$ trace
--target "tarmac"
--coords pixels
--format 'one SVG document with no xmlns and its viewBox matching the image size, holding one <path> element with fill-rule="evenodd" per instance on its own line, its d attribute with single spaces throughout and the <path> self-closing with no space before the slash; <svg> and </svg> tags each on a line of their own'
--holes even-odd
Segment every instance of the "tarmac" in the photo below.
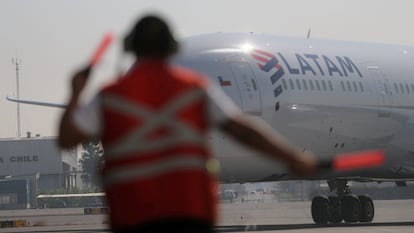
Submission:
<svg viewBox="0 0 414 233">
<path fill-rule="evenodd" d="M 287 202 L 268 201 L 262 202 L 252 202 L 242 203 L 239 201 L 231 203 L 227 202 L 221 203 L 220 208 L 219 222 L 215 228 L 217 232 L 267 232 L 282 233 L 286 232 L 321 233 L 328 232 L 339 233 L 343 232 L 350 233 L 380 232 L 383 233 L 410 233 L 414 232 L 414 200 L 374 200 L 375 206 L 375 215 L 373 223 L 350 223 L 318 225 L 313 223 L 311 216 L 310 209 L 311 204 L 309 201 Z M 107 216 L 103 214 L 84 215 L 84 208 L 61 208 L 63 209 L 11 210 L 0 211 L 0 221 L 26 220 L 28 226 L 16 228 L 0 228 L 0 232 L 30 232 L 85 233 L 92 232 L 96 233 L 105 232 L 110 232 L 108 226 Z"/>
</svg>

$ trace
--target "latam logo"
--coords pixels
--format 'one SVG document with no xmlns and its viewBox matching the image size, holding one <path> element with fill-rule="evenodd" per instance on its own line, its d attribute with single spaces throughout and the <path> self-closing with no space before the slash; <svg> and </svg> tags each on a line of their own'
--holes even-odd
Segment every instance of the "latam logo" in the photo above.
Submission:
<svg viewBox="0 0 414 233">
<path fill-rule="evenodd" d="M 258 65 L 261 70 L 265 72 L 273 71 L 270 80 L 273 85 L 278 85 L 274 90 L 274 97 L 277 98 L 283 91 L 282 85 L 278 83 L 278 80 L 284 76 L 287 72 L 293 75 L 333 76 L 346 77 L 353 75 L 356 76 L 363 77 L 358 68 L 351 59 L 345 56 L 335 56 L 335 60 L 325 55 L 309 54 L 294 54 L 298 64 L 290 63 L 288 62 L 284 55 L 279 52 L 275 55 L 255 48 L 251 53 L 251 56 L 258 61 Z M 280 65 L 279 58 L 282 63 Z"/>
</svg>

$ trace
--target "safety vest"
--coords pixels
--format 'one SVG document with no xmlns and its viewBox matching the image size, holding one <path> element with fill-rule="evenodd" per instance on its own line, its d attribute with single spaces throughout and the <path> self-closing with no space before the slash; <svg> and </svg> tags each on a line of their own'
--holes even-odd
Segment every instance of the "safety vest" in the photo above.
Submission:
<svg viewBox="0 0 414 233">
<path fill-rule="evenodd" d="M 110 209 L 111 223 L 114 229 L 138 225 L 156 220 L 174 218 L 188 218 L 200 220 L 213 224 L 215 220 L 216 204 L 216 182 L 215 177 L 206 167 L 211 158 L 206 145 L 206 133 L 208 129 L 208 123 L 205 93 L 202 79 L 196 74 L 181 68 L 172 68 L 161 62 L 148 61 L 137 65 L 124 77 L 114 84 L 104 89 L 101 93 L 104 124 L 102 140 L 105 152 L 105 166 L 103 170 L 103 181 Z"/>
</svg>

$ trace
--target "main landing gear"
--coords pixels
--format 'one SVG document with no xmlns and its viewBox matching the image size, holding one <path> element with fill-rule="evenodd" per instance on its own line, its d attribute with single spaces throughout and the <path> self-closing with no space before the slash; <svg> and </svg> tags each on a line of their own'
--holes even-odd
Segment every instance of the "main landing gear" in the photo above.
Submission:
<svg viewBox="0 0 414 233">
<path fill-rule="evenodd" d="M 359 196 L 352 194 L 347 184 L 348 180 L 336 180 L 327 182 L 331 191 L 337 189 L 337 196 L 328 196 L 320 195 L 313 198 L 311 210 L 314 222 L 318 224 L 335 223 L 339 223 L 343 220 L 346 222 L 372 222 L 374 215 L 374 205 L 372 199 L 366 195 L 359 195 Z"/>
</svg>

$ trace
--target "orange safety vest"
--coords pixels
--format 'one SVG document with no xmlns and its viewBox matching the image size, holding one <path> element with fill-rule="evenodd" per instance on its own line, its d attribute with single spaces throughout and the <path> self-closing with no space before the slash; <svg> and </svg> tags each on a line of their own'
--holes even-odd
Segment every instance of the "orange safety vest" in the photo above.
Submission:
<svg viewBox="0 0 414 233">
<path fill-rule="evenodd" d="M 103 170 L 103 181 L 110 209 L 111 221 L 113 229 L 139 225 L 156 220 L 174 218 L 187 218 L 199 220 L 214 224 L 216 209 L 216 179 L 206 166 L 211 157 L 206 145 L 206 135 L 208 128 L 205 88 L 206 82 L 201 76 L 183 68 L 171 67 L 161 62 L 153 61 L 145 61 L 138 64 L 124 77 L 114 84 L 103 89 L 101 93 L 104 126 L 102 140 L 105 151 L 105 166 Z"/>
</svg>

